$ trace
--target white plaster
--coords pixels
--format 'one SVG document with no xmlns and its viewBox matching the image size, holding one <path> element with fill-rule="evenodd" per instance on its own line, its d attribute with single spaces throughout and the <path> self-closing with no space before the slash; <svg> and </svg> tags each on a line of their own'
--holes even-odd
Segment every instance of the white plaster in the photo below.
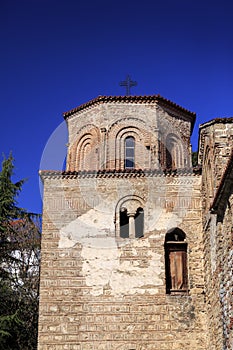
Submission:
<svg viewBox="0 0 233 350">
<path fill-rule="evenodd" d="M 169 212 L 167 213 L 165 209 L 155 209 L 153 212 L 154 215 L 150 215 L 145 231 L 163 230 L 167 230 L 173 227 L 179 226 L 179 225 L 182 221 L 182 217 L 178 216 L 177 214 L 173 212 Z"/>
<path fill-rule="evenodd" d="M 162 285 L 163 281 L 160 277 L 161 271 L 161 256 L 155 253 L 149 249 L 149 242 L 146 240 L 135 240 L 133 243 L 133 252 L 136 256 L 137 248 L 148 247 L 147 257 L 146 258 L 148 263 L 145 267 L 141 266 L 139 261 L 134 262 L 126 260 L 120 260 L 120 251 L 117 247 L 108 249 L 98 249 L 91 247 L 84 246 L 81 253 L 84 261 L 83 263 L 82 272 L 86 279 L 86 284 L 91 287 L 90 293 L 93 295 L 101 295 L 104 293 L 104 289 L 107 288 L 109 293 L 114 296 L 131 295 L 137 293 L 144 294 L 142 293 L 158 294 L 158 287 Z"/>
<path fill-rule="evenodd" d="M 108 284 L 111 278 L 112 272 L 117 268 L 119 259 L 117 247 L 112 247 L 108 249 L 102 249 L 93 247 L 89 247 L 85 245 L 82 250 L 81 254 L 83 261 L 82 273 L 86 278 L 86 282 L 87 286 L 92 286 L 91 295 L 102 295 L 104 286 Z"/>
<path fill-rule="evenodd" d="M 114 233 L 115 228 L 113 220 L 113 215 L 112 211 L 99 211 L 95 209 L 91 209 L 84 214 L 71 222 L 60 230 L 59 248 L 72 248 L 75 244 L 80 243 L 84 245 L 94 245 L 100 246 L 105 245 L 105 241 L 114 245 L 115 240 L 113 237 L 106 241 L 106 236 Z"/>
</svg>

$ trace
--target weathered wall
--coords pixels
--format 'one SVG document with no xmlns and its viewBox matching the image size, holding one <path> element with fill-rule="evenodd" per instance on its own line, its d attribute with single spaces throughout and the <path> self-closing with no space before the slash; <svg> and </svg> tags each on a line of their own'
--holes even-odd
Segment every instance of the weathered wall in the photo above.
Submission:
<svg viewBox="0 0 233 350">
<path fill-rule="evenodd" d="M 184 349 L 207 350 L 206 318 L 203 288 L 203 252 L 201 232 L 201 218 L 200 177 L 191 175 L 169 176 L 134 176 L 124 174 L 125 178 L 114 176 L 74 176 L 48 175 L 44 177 L 44 201 L 41 274 L 39 334 L 39 349 L 157 349 Z M 165 234 L 172 227 L 179 227 L 185 232 L 188 246 L 188 261 L 189 293 L 175 296 L 166 294 L 165 279 L 164 244 Z M 137 239 L 120 239 L 115 233 L 116 203 L 127 193 L 143 198 L 145 205 L 145 230 L 144 237 Z"/>
<path fill-rule="evenodd" d="M 211 349 L 209 330 L 214 327 L 207 329 L 207 319 L 204 280 L 204 261 L 201 182 L 201 177 L 190 172 L 191 160 L 190 135 L 195 115 L 162 98 L 144 98 L 140 97 L 108 98 L 104 97 L 67 113 L 69 140 L 66 172 L 42 172 L 44 187 L 41 279 L 40 290 L 39 350 L 56 349 L 82 350 L 115 349 L 207 350 Z M 166 283 L 167 264 L 165 264 L 165 235 L 176 227 L 184 233 L 187 252 L 188 288 L 172 289 L 169 295 Z M 135 160 L 133 170 L 124 166 L 125 150 L 125 140 L 128 136 L 135 139 Z M 144 235 L 137 239 L 132 229 L 138 207 L 144 210 Z M 126 209 L 129 218 L 130 236 L 124 239 L 120 233 L 120 213 Z M 208 249 L 209 243 L 204 241 L 206 247 L 205 254 L 209 254 Z"/>
<path fill-rule="evenodd" d="M 204 245 L 205 257 L 204 262 L 205 278 L 206 296 L 208 311 L 208 325 L 210 337 L 210 343 L 208 349 L 213 350 L 223 350 L 223 329 L 222 316 L 221 305 L 219 296 L 221 279 L 220 275 L 221 273 L 221 255 L 224 253 L 222 249 L 221 250 L 219 244 L 222 239 L 217 237 L 217 226 L 216 215 L 210 215 L 209 221 L 204 231 Z"/>
<path fill-rule="evenodd" d="M 222 119 L 215 119 L 211 121 L 200 126 L 199 149 L 199 162 L 202 166 L 202 172 L 203 184 L 202 188 L 203 200 L 203 209 L 206 214 L 210 207 L 216 193 L 230 157 L 233 144 L 233 118 L 224 118 Z"/>
<path fill-rule="evenodd" d="M 209 349 L 218 350 L 231 350 L 233 346 L 233 277 L 232 273 L 233 269 L 233 246 L 232 242 L 233 232 L 233 198 L 232 194 L 233 186 L 233 174 L 225 176 L 226 170 L 231 166 L 230 161 L 230 157 L 232 157 L 233 137 L 233 118 L 228 119 L 214 120 L 201 126 L 200 143 L 200 157 L 203 167 L 202 186 L 203 220 L 204 255 L 205 257 L 204 262 L 206 297 L 208 308 L 208 325 L 210 337 L 210 342 Z M 221 187 L 221 191 L 217 190 Z"/>
<path fill-rule="evenodd" d="M 223 332 L 223 340 L 225 349 L 229 350 L 233 348 L 233 182 L 232 184 L 232 189 L 230 194 L 229 199 L 224 216 L 221 227 L 217 233 L 217 237 L 222 236 L 221 248 L 223 254 L 220 257 L 221 272 L 220 275 L 221 284 L 220 282 L 220 300 L 222 308 Z"/>
<path fill-rule="evenodd" d="M 209 330 L 211 339 L 210 344 L 211 344 L 210 349 L 217 350 L 225 349 L 226 350 L 231 350 L 233 347 L 233 266 L 233 243 L 232 239 L 233 235 L 233 197 L 231 193 L 229 202 L 227 205 L 223 218 L 218 216 L 218 214 L 210 214 L 209 219 L 206 224 L 204 236 L 204 247 L 205 255 L 204 264 L 208 309 Z"/>
</svg>

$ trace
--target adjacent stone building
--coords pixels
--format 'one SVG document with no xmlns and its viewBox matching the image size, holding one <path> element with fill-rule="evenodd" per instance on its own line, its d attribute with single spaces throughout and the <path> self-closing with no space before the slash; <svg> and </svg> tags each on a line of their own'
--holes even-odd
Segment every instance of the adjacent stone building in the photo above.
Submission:
<svg viewBox="0 0 233 350">
<path fill-rule="evenodd" d="M 44 185 L 41 282 L 38 350 L 54 349 L 85 350 L 109 349 L 136 350 L 148 349 L 175 350 L 213 350 L 232 349 L 232 230 L 233 218 L 232 171 L 233 118 L 215 120 L 200 126 L 199 159 L 200 166 L 193 168 L 190 138 L 195 120 L 195 114 L 160 96 L 101 96 L 64 114 L 69 134 L 66 171 L 54 171 L 44 170 L 40 172 Z"/>
<path fill-rule="evenodd" d="M 204 260 L 205 282 L 207 297 L 208 328 L 210 329 L 210 337 L 211 345 L 210 349 L 233 349 L 233 118 L 224 118 L 213 120 L 200 126 L 199 151 L 199 160 L 202 165 L 202 179 L 203 237 L 205 258 Z"/>
</svg>

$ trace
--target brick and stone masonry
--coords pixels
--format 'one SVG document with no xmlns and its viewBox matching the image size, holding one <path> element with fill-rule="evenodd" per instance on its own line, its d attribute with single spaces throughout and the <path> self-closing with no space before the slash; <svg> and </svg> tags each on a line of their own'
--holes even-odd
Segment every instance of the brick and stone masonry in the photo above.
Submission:
<svg viewBox="0 0 233 350">
<path fill-rule="evenodd" d="M 232 320 L 228 312 L 232 304 L 229 295 L 232 290 L 231 276 L 232 242 L 227 235 L 222 253 L 227 246 L 226 256 L 216 253 L 217 249 L 210 232 L 215 224 L 204 224 L 215 194 L 206 194 L 214 185 L 205 180 L 198 169 L 192 169 L 190 138 L 195 120 L 195 114 L 160 96 L 149 96 L 99 97 L 64 114 L 69 134 L 66 171 L 40 171 L 44 186 L 42 250 L 38 349 L 74 349 L 112 350 L 116 349 L 211 350 L 230 349 Z M 200 162 L 204 162 L 209 126 L 201 128 Z M 229 163 L 224 160 L 225 168 L 220 167 L 223 150 L 216 153 L 216 169 L 222 170 L 217 177 L 218 187 Z M 230 231 L 232 226 L 232 212 L 229 208 L 221 230 L 223 235 L 225 225 Z M 207 167 L 205 179 L 215 177 L 209 171 L 214 167 Z M 219 258 L 221 258 L 221 274 L 217 274 Z M 229 120 L 228 134 L 232 134 Z"/>
</svg>

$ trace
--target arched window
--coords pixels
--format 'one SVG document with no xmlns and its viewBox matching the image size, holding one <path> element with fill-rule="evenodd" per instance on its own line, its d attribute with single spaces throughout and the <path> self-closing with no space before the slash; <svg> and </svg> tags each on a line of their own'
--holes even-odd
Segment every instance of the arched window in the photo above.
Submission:
<svg viewBox="0 0 233 350">
<path fill-rule="evenodd" d="M 129 238 L 129 217 L 127 211 L 127 209 L 123 207 L 123 208 L 120 209 L 120 237 L 123 238 Z"/>
<path fill-rule="evenodd" d="M 166 169 L 169 169 L 173 167 L 173 163 L 172 156 L 169 150 L 166 148 Z"/>
<path fill-rule="evenodd" d="M 184 167 L 187 163 L 187 156 L 188 158 L 187 152 L 183 146 L 183 144 L 178 136 L 174 134 L 168 134 L 166 139 L 166 143 L 165 145 L 166 149 L 165 156 L 165 165 L 167 169 L 175 169 Z"/>
<path fill-rule="evenodd" d="M 137 212 L 131 212 L 126 209 L 128 208 L 122 207 L 120 210 L 120 237 L 123 238 L 139 238 L 143 237 L 144 233 L 144 212 L 142 208 L 140 207 L 135 211 Z"/>
<path fill-rule="evenodd" d="M 127 238 L 131 239 L 140 238 L 144 236 L 144 208 L 145 204 L 144 200 L 140 197 L 136 195 L 127 195 L 119 200 L 116 206 L 115 211 L 115 219 L 116 237 L 123 238 Z"/>
<path fill-rule="evenodd" d="M 125 138 L 125 152 L 124 165 L 125 169 L 131 169 L 135 167 L 135 141 L 134 137 L 130 136 Z"/>
<path fill-rule="evenodd" d="M 95 170 L 99 170 L 102 159 L 100 159 L 100 130 L 95 126 L 91 124 L 87 124 L 82 128 L 78 130 L 75 136 L 75 140 L 69 144 L 68 155 L 67 168 L 66 166 L 67 171 L 72 171 Z"/>
<path fill-rule="evenodd" d="M 142 208 L 140 207 L 139 207 L 136 212 L 135 217 L 135 237 L 138 238 L 143 237 L 144 227 L 144 212 Z"/>
<path fill-rule="evenodd" d="M 185 241 L 185 233 L 181 230 L 179 228 L 175 228 L 166 234 L 165 243 L 165 258 L 166 280 L 166 294 L 173 294 L 188 292 L 187 260 L 187 244 Z"/>
</svg>

